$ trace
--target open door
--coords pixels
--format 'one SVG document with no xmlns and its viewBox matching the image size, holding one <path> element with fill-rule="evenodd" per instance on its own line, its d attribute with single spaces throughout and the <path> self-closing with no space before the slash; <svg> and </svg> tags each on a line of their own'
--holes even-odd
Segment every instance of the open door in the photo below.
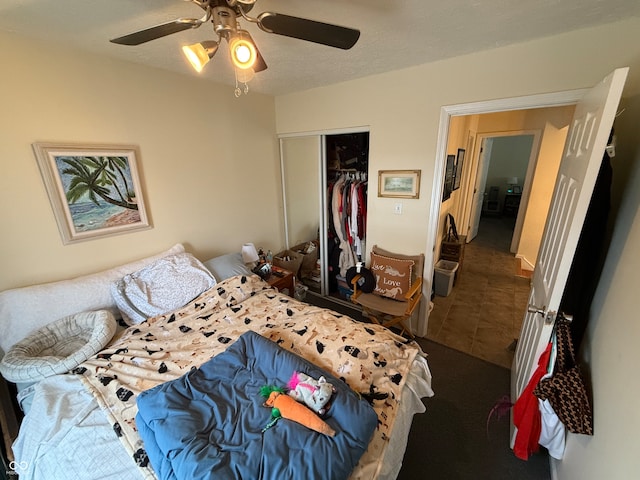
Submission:
<svg viewBox="0 0 640 480">
<path fill-rule="evenodd" d="M 478 156 L 478 164 L 470 216 L 469 229 L 467 235 L 466 242 L 468 243 L 476 237 L 478 233 L 479 225 L 485 196 L 486 182 L 489 167 L 492 147 L 493 138 L 487 138 L 482 140 L 482 144 Z"/>
<path fill-rule="evenodd" d="M 549 341 L 591 197 L 628 71 L 626 67 L 615 70 L 596 86 L 587 92 L 577 105 L 567 138 L 533 276 L 529 300 L 528 311 L 525 315 L 513 363 L 511 377 L 511 398 L 515 401 L 528 383 L 537 365 L 538 360 Z M 516 430 L 512 423 L 511 447 L 514 443 Z"/>
</svg>

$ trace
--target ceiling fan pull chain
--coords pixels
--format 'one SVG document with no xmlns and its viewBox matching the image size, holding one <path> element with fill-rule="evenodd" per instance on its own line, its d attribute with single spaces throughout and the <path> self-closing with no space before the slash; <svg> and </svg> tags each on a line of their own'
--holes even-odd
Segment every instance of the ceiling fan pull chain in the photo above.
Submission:
<svg viewBox="0 0 640 480">
<path fill-rule="evenodd" d="M 237 79 L 236 82 L 236 86 L 234 90 L 234 94 L 236 98 L 240 97 L 243 93 L 248 95 L 249 87 L 247 83 L 243 83 L 242 89 L 239 85 Z"/>
<path fill-rule="evenodd" d="M 241 93 L 248 94 L 249 89 L 249 85 L 246 81 L 242 82 L 239 82 L 238 77 L 238 71 L 234 67 L 235 85 L 234 94 L 236 98 L 238 98 L 243 94 Z M 240 83 L 242 83 L 242 87 L 241 88 Z"/>
</svg>

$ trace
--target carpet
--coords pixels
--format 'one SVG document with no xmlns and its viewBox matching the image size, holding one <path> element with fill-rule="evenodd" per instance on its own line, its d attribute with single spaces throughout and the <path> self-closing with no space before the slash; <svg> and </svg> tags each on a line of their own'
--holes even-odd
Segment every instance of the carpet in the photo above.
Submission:
<svg viewBox="0 0 640 480">
<path fill-rule="evenodd" d="M 422 399 L 428 409 L 425 413 L 414 416 L 401 471 L 397 480 L 427 479 L 432 480 L 551 480 L 548 454 L 543 447 L 526 462 L 515 457 L 509 445 L 510 416 L 508 411 L 501 419 L 493 415 L 487 426 L 488 416 L 498 401 L 510 394 L 510 369 L 483 360 L 423 338 L 416 338 L 422 348 L 428 355 L 428 361 L 433 377 L 434 397 Z M 367 321 L 357 310 L 321 297 L 307 295 L 307 302 L 323 307 L 329 308 L 362 321 Z"/>
<path fill-rule="evenodd" d="M 509 446 L 509 412 L 499 419 L 494 414 L 487 427 L 487 419 L 492 409 L 502 397 L 509 394 L 510 384 L 510 370 L 484 361 L 425 339 L 417 339 L 426 353 L 433 377 L 434 397 L 423 400 L 427 408 L 426 413 L 416 415 L 413 422 L 399 480 L 427 479 L 432 480 L 463 480 L 480 479 L 503 480 L 546 480 L 551 478 L 548 453 L 543 448 L 526 462 L 516 458 Z"/>
</svg>

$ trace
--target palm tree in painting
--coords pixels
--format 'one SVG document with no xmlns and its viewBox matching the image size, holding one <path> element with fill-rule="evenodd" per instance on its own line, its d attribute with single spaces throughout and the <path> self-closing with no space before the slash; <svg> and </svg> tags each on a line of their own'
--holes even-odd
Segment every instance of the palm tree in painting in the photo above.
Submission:
<svg viewBox="0 0 640 480">
<path fill-rule="evenodd" d="M 121 198 L 126 198 L 127 202 L 134 204 L 136 204 L 135 198 L 135 194 L 132 188 L 130 189 L 125 171 L 127 167 L 127 157 L 117 157 L 105 157 L 109 166 L 105 171 L 113 181 L 113 184 L 116 188 Z M 117 171 L 117 176 L 121 179 L 126 195 L 123 197 L 118 186 L 114 170 Z"/>
<path fill-rule="evenodd" d="M 138 210 L 135 194 L 131 188 L 125 174 L 127 163 L 126 157 L 92 157 L 85 156 L 81 157 L 69 157 L 61 158 L 62 162 L 67 165 L 60 173 L 70 176 L 70 183 L 65 195 L 70 204 L 87 197 L 97 205 L 100 199 L 110 204 L 133 210 Z"/>
</svg>

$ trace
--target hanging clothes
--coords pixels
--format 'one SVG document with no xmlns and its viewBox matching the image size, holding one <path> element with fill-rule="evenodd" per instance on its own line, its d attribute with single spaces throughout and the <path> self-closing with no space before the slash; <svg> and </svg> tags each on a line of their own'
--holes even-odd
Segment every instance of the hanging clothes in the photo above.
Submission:
<svg viewBox="0 0 640 480">
<path fill-rule="evenodd" d="M 364 174 L 343 173 L 329 186 L 328 195 L 330 210 L 330 228 L 329 235 L 335 235 L 340 253 L 338 263 L 338 274 L 344 278 L 348 269 L 355 266 L 356 262 L 362 259 L 365 251 L 364 242 L 364 235 L 366 223 L 366 195 L 367 181 L 359 179 Z"/>
<path fill-rule="evenodd" d="M 349 217 L 349 225 L 352 249 L 357 260 L 362 260 L 365 254 L 365 233 L 366 211 L 366 194 L 367 182 L 359 180 L 351 184 L 351 193 Z"/>
<path fill-rule="evenodd" d="M 566 428 L 559 418 L 550 402 L 546 398 L 545 400 L 538 398 L 538 404 L 541 415 L 541 428 L 539 444 L 547 449 L 550 456 L 559 460 L 563 459 L 566 442 Z M 552 376 L 557 356 L 557 336 L 554 328 L 551 341 L 552 347 L 547 373 L 542 377 L 541 382 Z"/>
<path fill-rule="evenodd" d="M 532 393 L 540 380 L 547 372 L 552 349 L 552 343 L 550 342 L 545 350 L 540 356 L 537 367 L 527 385 L 515 403 L 513 409 L 513 417 L 514 425 L 518 428 L 513 449 L 515 455 L 522 460 L 527 460 L 531 454 L 537 452 L 539 448 L 539 442 L 541 430 L 541 414 L 539 409 L 538 398 Z"/>
<path fill-rule="evenodd" d="M 346 178 L 342 175 L 334 185 L 331 205 L 332 207 L 333 224 L 338 240 L 338 246 L 340 250 L 339 263 L 338 265 L 341 276 L 345 276 L 348 268 L 355 265 L 355 260 L 347 238 L 347 234 L 345 230 L 343 217 L 344 205 L 344 189 L 346 182 Z"/>
<path fill-rule="evenodd" d="M 544 400 L 538 399 L 540 414 L 541 412 L 541 428 L 539 444 L 547 449 L 550 456 L 558 460 L 562 460 L 564 455 L 566 440 L 566 428 L 559 418 L 548 400 Z"/>
</svg>

